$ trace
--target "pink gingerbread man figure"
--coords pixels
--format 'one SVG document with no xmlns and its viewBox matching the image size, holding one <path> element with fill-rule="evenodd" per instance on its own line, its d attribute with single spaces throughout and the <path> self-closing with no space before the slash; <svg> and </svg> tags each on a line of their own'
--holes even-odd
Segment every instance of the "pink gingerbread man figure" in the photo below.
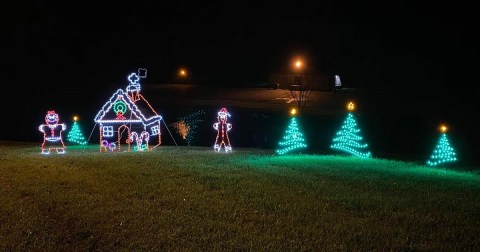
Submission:
<svg viewBox="0 0 480 252">
<path fill-rule="evenodd" d="M 226 153 L 227 153 L 233 150 L 232 149 L 227 132 L 232 129 L 232 125 L 229 123 L 227 123 L 227 115 L 228 117 L 232 116 L 228 113 L 226 108 L 222 108 L 218 113 L 218 122 L 213 124 L 214 129 L 218 131 L 217 134 L 214 146 L 214 150 L 218 152 L 220 152 L 223 144 L 223 146 Z"/>
<path fill-rule="evenodd" d="M 63 142 L 62 137 L 62 133 L 66 128 L 65 124 L 59 124 L 59 115 L 52 110 L 47 112 L 45 119 L 46 124 L 40 124 L 39 129 L 44 135 L 44 140 L 41 147 L 42 151 L 41 154 L 50 154 L 51 149 L 55 149 L 58 154 L 64 154 L 66 148 Z"/>
</svg>

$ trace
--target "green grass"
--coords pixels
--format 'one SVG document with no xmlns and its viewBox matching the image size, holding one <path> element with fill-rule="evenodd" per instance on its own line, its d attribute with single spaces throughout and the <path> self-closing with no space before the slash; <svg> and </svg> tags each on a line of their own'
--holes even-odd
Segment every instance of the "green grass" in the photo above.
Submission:
<svg viewBox="0 0 480 252">
<path fill-rule="evenodd" d="M 2 143 L 0 149 L 0 250 L 74 250 L 272 250 L 393 250 L 398 251 L 421 250 L 480 250 L 480 178 L 478 174 L 428 167 L 410 163 L 374 159 L 368 160 L 336 156 L 272 156 L 273 151 L 239 150 L 227 155 L 215 153 L 210 148 L 162 147 L 149 153 L 98 153 L 98 147 L 69 148 L 66 155 L 41 156 L 39 146 Z"/>
</svg>

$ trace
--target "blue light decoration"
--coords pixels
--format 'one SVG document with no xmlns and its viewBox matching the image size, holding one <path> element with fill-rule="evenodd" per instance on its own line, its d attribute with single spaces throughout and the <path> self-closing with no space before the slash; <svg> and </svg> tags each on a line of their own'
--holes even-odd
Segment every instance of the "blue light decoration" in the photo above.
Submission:
<svg viewBox="0 0 480 252">
<path fill-rule="evenodd" d="M 143 144 L 139 146 L 138 145 L 133 147 L 133 150 L 137 152 L 141 151 L 145 151 L 148 150 L 148 146 L 145 144 Z"/>
<path fill-rule="evenodd" d="M 455 151 L 453 147 L 451 147 L 450 143 L 447 136 L 446 132 L 448 128 L 444 125 L 440 125 L 440 130 L 442 133 L 438 142 L 432 154 L 429 159 L 426 163 L 430 166 L 435 166 L 440 165 L 446 163 L 456 162 L 457 160 Z"/>
<path fill-rule="evenodd" d="M 100 152 L 117 151 L 122 151 L 123 146 L 127 145 L 126 151 L 130 151 L 130 143 L 136 143 L 133 149 L 139 151 L 152 150 L 161 144 L 161 134 L 160 129 L 162 117 L 153 108 L 140 92 L 141 90 L 140 79 L 147 77 L 147 69 L 139 68 L 137 73 L 130 73 L 127 78 L 129 83 L 125 90 L 118 89 L 104 105 L 95 117 L 94 121 L 100 125 Z"/>
<path fill-rule="evenodd" d="M 331 148 L 345 152 L 362 158 L 368 158 L 372 157 L 371 151 L 366 150 L 369 144 L 362 143 L 363 137 L 359 136 L 360 131 L 357 127 L 356 121 L 352 112 L 355 108 L 355 103 L 351 102 L 347 104 L 347 109 L 350 111 L 347 115 L 347 117 L 340 129 L 336 134 L 332 142 Z"/>
<path fill-rule="evenodd" d="M 87 143 L 87 142 L 82 132 L 78 123 L 77 124 L 78 118 L 77 116 L 74 116 L 74 123 L 71 130 L 69 132 L 67 136 L 67 140 L 72 143 L 75 143 L 79 145 L 86 145 Z"/>
<path fill-rule="evenodd" d="M 227 132 L 231 130 L 233 124 L 227 123 L 227 117 L 231 117 L 226 108 L 222 108 L 217 114 L 218 114 L 217 118 L 218 122 L 213 124 L 213 129 L 217 130 L 217 134 L 214 145 L 214 150 L 217 152 L 221 152 L 222 150 L 226 153 L 231 152 L 232 150 Z"/>
<path fill-rule="evenodd" d="M 53 150 L 55 150 L 57 154 L 64 154 L 66 150 L 62 137 L 62 132 L 66 129 L 66 125 L 62 123 L 58 123 L 59 121 L 59 117 L 57 113 L 53 110 L 47 112 L 45 119 L 46 124 L 41 124 L 38 129 L 43 133 L 43 142 L 41 146 L 41 154 L 48 155 Z"/>
<path fill-rule="evenodd" d="M 290 123 L 283 137 L 283 141 L 279 142 L 278 148 L 276 151 L 277 154 L 282 155 L 296 151 L 294 150 L 304 149 L 308 147 L 305 142 L 305 140 L 302 133 L 299 129 L 295 116 L 297 112 L 296 108 L 289 111 L 292 116 Z"/>
</svg>

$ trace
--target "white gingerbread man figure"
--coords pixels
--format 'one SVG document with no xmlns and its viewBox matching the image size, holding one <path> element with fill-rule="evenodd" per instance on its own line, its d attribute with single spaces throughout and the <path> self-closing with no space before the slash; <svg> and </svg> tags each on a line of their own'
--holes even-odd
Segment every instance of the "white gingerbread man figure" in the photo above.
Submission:
<svg viewBox="0 0 480 252">
<path fill-rule="evenodd" d="M 227 123 L 227 116 L 230 117 L 231 115 L 227 112 L 226 108 L 222 108 L 218 113 L 218 122 L 213 124 L 214 129 L 217 130 L 217 134 L 214 146 L 214 150 L 218 152 L 222 151 L 222 144 L 226 153 L 233 150 L 232 149 L 227 132 L 232 129 L 232 125 L 229 123 Z"/>
<path fill-rule="evenodd" d="M 47 112 L 45 119 L 46 124 L 40 124 L 39 129 L 44 135 L 44 140 L 41 147 L 42 151 L 41 154 L 50 154 L 51 149 L 55 149 L 58 154 L 64 154 L 66 148 L 63 142 L 62 133 L 66 128 L 65 124 L 59 124 L 59 115 L 52 110 Z"/>
</svg>

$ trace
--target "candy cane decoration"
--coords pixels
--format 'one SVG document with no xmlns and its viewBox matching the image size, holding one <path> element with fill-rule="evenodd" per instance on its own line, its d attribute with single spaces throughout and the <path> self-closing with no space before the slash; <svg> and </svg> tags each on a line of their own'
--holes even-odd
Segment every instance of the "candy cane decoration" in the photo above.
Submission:
<svg viewBox="0 0 480 252">
<path fill-rule="evenodd" d="M 130 139 L 129 137 L 130 142 L 136 141 L 137 144 L 136 149 L 137 151 L 141 151 L 148 150 L 149 133 L 145 131 L 143 131 L 140 135 L 139 137 L 136 132 L 132 132 L 130 135 Z M 145 142 L 144 146 L 143 143 L 143 142 Z"/>
</svg>

